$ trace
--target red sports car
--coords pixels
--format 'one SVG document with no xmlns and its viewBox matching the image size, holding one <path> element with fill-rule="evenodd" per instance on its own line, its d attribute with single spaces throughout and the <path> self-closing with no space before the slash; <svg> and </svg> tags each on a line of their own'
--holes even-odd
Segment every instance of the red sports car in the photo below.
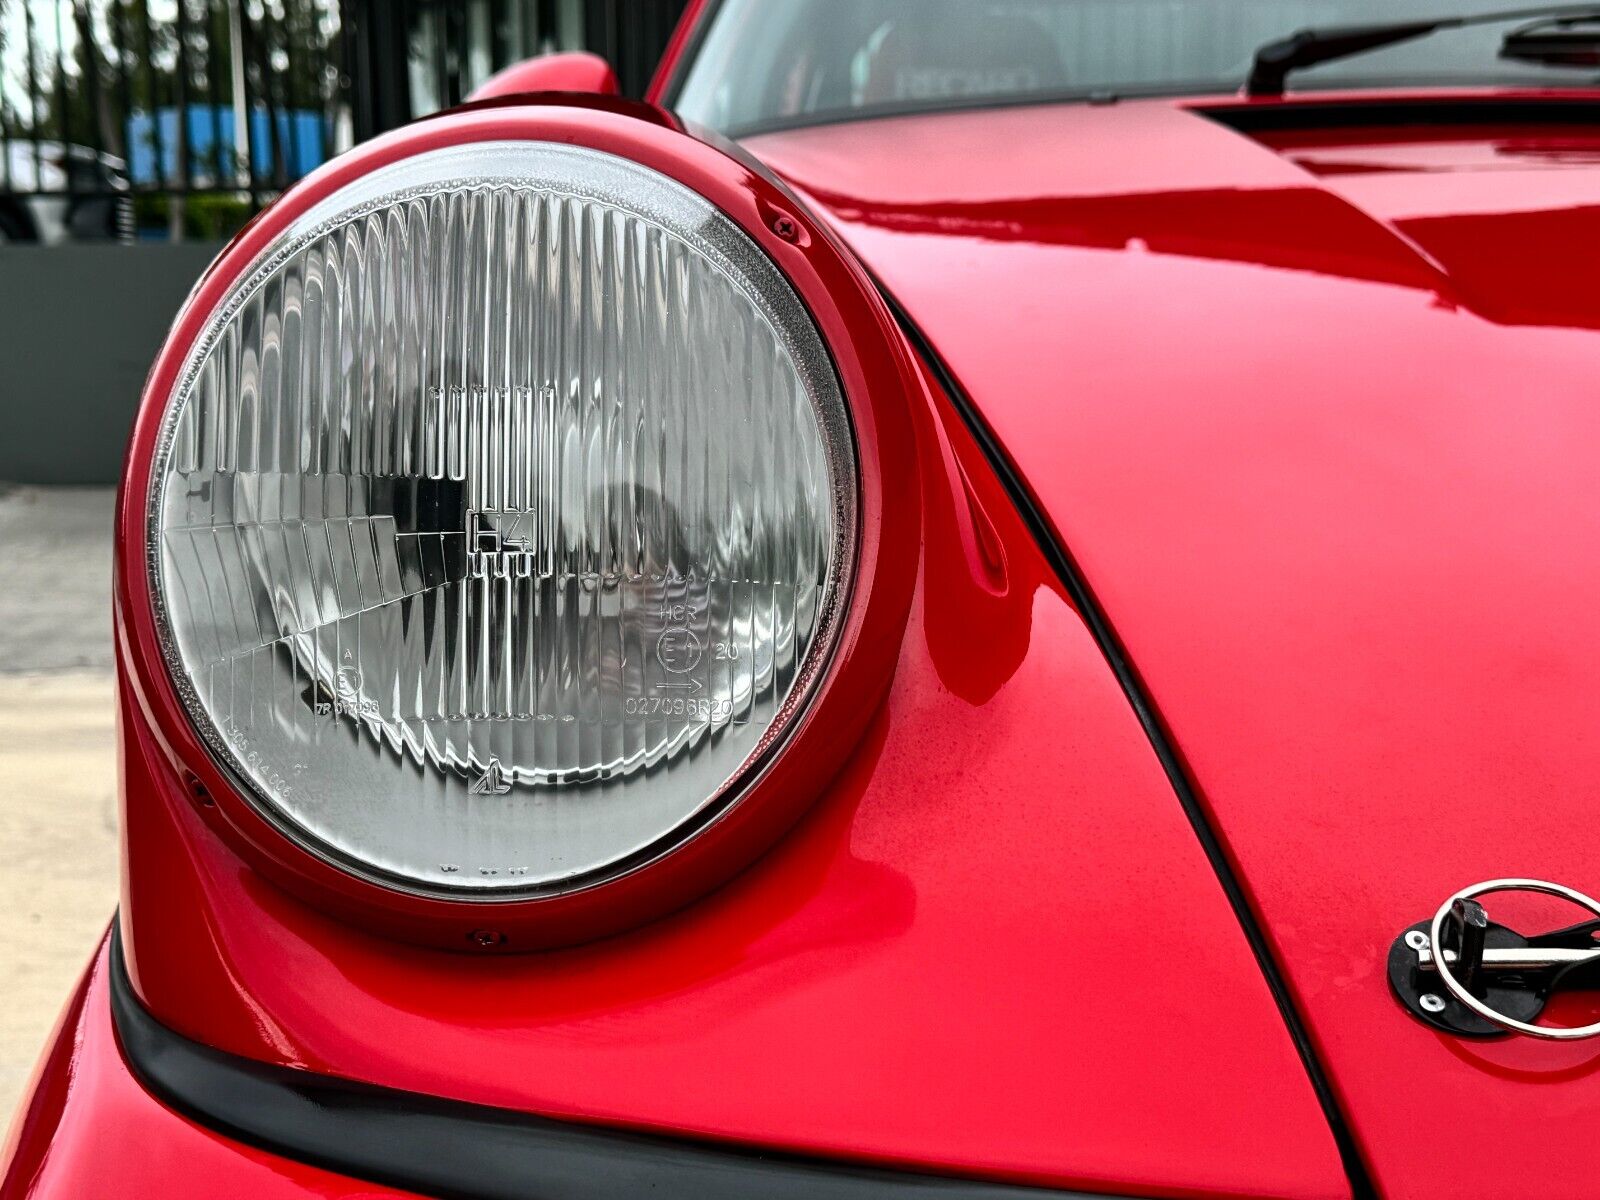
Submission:
<svg viewBox="0 0 1600 1200">
<path fill-rule="evenodd" d="M 193 291 L 148 379 L 121 490 L 116 607 L 125 865 L 121 912 L 65 1013 L 4 1152 L 4 1200 L 351 1197 L 1029 1200 L 1029 1196 L 1584 1197 L 1599 1193 L 1600 905 L 1580 892 L 1600 879 L 1600 5 L 1505 11 L 1380 0 L 726 0 L 691 5 L 645 104 L 622 101 L 603 62 L 567 54 L 513 68 L 462 107 L 365 144 L 297 185 L 232 243 Z"/>
</svg>

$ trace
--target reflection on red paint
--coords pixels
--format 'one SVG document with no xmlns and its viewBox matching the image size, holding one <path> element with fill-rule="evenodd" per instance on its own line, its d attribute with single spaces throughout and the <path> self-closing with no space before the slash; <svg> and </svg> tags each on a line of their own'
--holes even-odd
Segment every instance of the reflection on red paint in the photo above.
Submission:
<svg viewBox="0 0 1600 1200">
<path fill-rule="evenodd" d="M 1390 1197 L 1429 1197 L 1459 1165 L 1459 1130 L 1494 1129 L 1494 1152 L 1473 1158 L 1471 1186 L 1481 1195 L 1589 1196 L 1599 1163 L 1588 1123 L 1600 1096 L 1592 1049 L 1530 1041 L 1465 1046 L 1411 1021 L 1389 994 L 1381 962 L 1392 937 L 1458 887 L 1493 876 L 1532 875 L 1592 887 L 1594 783 L 1600 776 L 1600 402 L 1600 142 L 1579 122 L 1545 123 L 1530 96 L 1525 124 L 1484 128 L 1452 122 L 1247 135 L 1227 126 L 1226 104 L 1164 101 L 1034 108 L 877 122 L 764 136 L 751 144 L 797 187 L 830 207 L 839 229 L 950 365 L 1062 535 L 1146 686 L 1247 889 L 1380 1190 Z"/>
<path fill-rule="evenodd" d="M 128 714 L 124 761 L 130 869 L 125 925 L 142 995 L 163 1022 L 228 1051 L 409 1089 L 564 1117 L 960 1174 L 1151 1195 L 1344 1196 L 1347 1187 L 1317 1102 L 1231 911 L 1115 678 L 948 401 L 932 387 L 915 414 L 922 492 L 895 499 L 923 505 L 922 571 L 894 684 L 860 744 L 808 816 L 735 880 L 679 912 L 609 940 L 555 953 L 478 958 L 392 942 L 316 912 L 243 866 L 195 813 L 143 722 Z M 1119 988 L 1083 987 L 1083 964 L 1113 955 L 1154 928 L 1179 947 L 1192 988 L 1174 991 L 1158 958 L 1131 963 Z"/>
</svg>

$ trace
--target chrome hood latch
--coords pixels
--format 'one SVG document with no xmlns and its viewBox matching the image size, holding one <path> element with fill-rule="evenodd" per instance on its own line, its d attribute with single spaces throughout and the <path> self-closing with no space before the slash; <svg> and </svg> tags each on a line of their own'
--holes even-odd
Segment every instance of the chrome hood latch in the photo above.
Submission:
<svg viewBox="0 0 1600 1200">
<path fill-rule="evenodd" d="M 1585 1026 L 1548 1026 L 1533 1024 L 1551 997 L 1559 992 L 1600 989 L 1600 902 L 1563 885 L 1532 879 L 1512 878 L 1486 881 L 1465 888 L 1448 898 L 1431 917 L 1405 928 L 1390 947 L 1387 963 L 1390 984 L 1402 1004 L 1422 1021 L 1442 1031 L 1466 1037 L 1494 1037 L 1512 1033 L 1552 1040 L 1574 1040 L 1600 1036 L 1600 1021 Z M 1529 937 L 1490 919 L 1477 897 L 1500 892 L 1530 892 L 1561 898 L 1588 910 L 1595 919 Z"/>
</svg>

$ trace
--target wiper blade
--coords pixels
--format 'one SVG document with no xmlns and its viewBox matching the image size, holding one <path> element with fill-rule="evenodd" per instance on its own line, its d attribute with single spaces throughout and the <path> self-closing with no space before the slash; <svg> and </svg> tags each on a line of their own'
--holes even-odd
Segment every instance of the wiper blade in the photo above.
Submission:
<svg viewBox="0 0 1600 1200">
<path fill-rule="evenodd" d="M 1306 29 L 1263 46 L 1256 52 L 1245 91 L 1248 96 L 1282 96 L 1290 72 L 1426 36 L 1443 29 L 1544 17 L 1600 17 L 1600 4 L 1578 5 L 1569 4 L 1526 8 L 1487 13 L 1449 16 L 1441 18 Z"/>
<path fill-rule="evenodd" d="M 1600 15 L 1588 14 L 1583 16 L 1542 19 L 1507 33 L 1499 55 L 1507 60 L 1548 66 L 1593 69 L 1600 67 L 1600 27 Z"/>
</svg>

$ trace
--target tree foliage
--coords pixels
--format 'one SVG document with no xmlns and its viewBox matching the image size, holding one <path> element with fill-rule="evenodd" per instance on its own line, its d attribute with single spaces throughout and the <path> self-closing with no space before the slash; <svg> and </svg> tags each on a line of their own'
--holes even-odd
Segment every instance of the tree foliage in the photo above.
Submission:
<svg viewBox="0 0 1600 1200">
<path fill-rule="evenodd" d="M 0 118 L 9 137 L 68 141 L 121 153 L 129 116 L 197 105 L 225 109 L 234 105 L 236 59 L 230 10 L 237 3 L 246 107 L 329 111 L 339 98 L 338 0 L 83 0 L 0 0 Z"/>
</svg>

